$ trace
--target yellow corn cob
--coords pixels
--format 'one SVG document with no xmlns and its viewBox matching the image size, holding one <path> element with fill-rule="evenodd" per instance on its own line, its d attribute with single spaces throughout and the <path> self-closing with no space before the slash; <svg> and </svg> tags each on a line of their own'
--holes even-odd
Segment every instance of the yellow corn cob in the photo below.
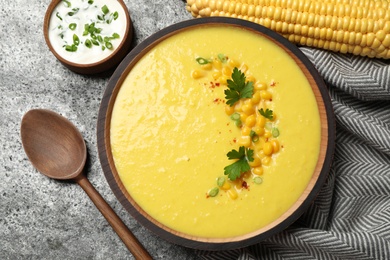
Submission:
<svg viewBox="0 0 390 260">
<path fill-rule="evenodd" d="M 282 35 L 290 41 L 296 44 L 320 48 L 333 51 L 371 57 L 390 59 L 390 0 L 229 0 L 187 0 L 186 9 L 195 17 L 221 16 L 232 17 L 248 20 L 262 25 L 275 31 Z"/>
</svg>

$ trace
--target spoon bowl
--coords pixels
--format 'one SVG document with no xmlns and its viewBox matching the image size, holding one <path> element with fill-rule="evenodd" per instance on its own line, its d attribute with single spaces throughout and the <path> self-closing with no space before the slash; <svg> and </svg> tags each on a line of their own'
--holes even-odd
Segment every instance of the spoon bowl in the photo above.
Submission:
<svg viewBox="0 0 390 260">
<path fill-rule="evenodd" d="M 88 195 L 93 202 L 115 231 L 136 259 L 152 259 L 151 257 L 142 245 L 87 179 L 86 175 L 83 174 L 87 156 L 86 146 L 83 138 L 81 134 L 73 124 L 66 118 L 52 111 L 43 109 L 34 109 L 27 112 L 24 116 L 21 123 L 21 140 L 26 154 L 34 167 L 43 174 L 51 178 L 59 180 L 72 180 L 78 183 Z"/>
<path fill-rule="evenodd" d="M 75 179 L 82 174 L 86 161 L 87 155 L 86 146 L 82 136 L 73 124 L 67 119 L 49 110 L 37 109 L 28 111 L 23 118 L 21 128 L 21 136 L 24 149 L 33 166 L 43 174 L 51 178 L 59 180 L 66 180 Z"/>
</svg>

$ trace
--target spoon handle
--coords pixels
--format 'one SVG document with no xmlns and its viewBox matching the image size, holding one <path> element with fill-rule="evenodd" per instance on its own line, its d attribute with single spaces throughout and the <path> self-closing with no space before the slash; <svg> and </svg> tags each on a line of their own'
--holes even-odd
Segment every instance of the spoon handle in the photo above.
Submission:
<svg viewBox="0 0 390 260">
<path fill-rule="evenodd" d="M 92 185 L 86 177 L 87 176 L 82 176 L 76 180 L 77 182 L 83 189 L 87 194 L 118 235 L 126 246 L 136 259 L 153 259 L 143 246 L 128 228 L 113 210 Z"/>
</svg>

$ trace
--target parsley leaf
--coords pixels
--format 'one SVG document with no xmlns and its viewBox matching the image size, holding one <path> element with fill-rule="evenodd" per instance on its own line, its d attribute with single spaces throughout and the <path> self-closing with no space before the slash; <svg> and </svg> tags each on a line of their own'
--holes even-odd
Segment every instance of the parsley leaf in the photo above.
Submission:
<svg viewBox="0 0 390 260">
<path fill-rule="evenodd" d="M 253 157 L 254 151 L 250 149 L 243 146 L 241 146 L 238 151 L 233 149 L 233 150 L 227 153 L 228 159 L 230 160 L 234 159 L 238 159 L 237 161 L 229 165 L 224 168 L 224 174 L 228 176 L 230 180 L 235 180 L 240 177 L 241 173 L 245 172 L 250 170 L 250 167 L 248 161 L 253 161 L 254 159 Z"/>
<path fill-rule="evenodd" d="M 231 106 L 232 106 L 241 98 L 251 98 L 253 95 L 253 82 L 245 82 L 246 78 L 245 74 L 235 67 L 233 70 L 232 75 L 232 80 L 230 79 L 227 80 L 228 87 L 229 88 L 224 91 L 226 100 L 228 101 L 226 103 Z"/>
<path fill-rule="evenodd" d="M 268 109 L 268 108 L 264 111 L 262 107 L 259 111 L 259 113 L 263 116 L 268 119 L 273 120 L 273 111 Z"/>
</svg>

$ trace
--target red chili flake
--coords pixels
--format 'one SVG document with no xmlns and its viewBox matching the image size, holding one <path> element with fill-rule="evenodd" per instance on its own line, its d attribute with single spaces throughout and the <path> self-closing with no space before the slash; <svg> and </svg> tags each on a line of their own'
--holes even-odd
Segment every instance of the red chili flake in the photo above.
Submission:
<svg viewBox="0 0 390 260">
<path fill-rule="evenodd" d="M 217 82 L 214 84 L 218 87 L 221 85 L 219 84 L 221 83 Z"/>
<path fill-rule="evenodd" d="M 276 87 L 276 82 L 275 81 L 271 81 L 270 86 L 274 87 L 275 85 Z"/>
<path fill-rule="evenodd" d="M 243 181 L 242 183 L 242 187 L 246 189 L 248 189 L 248 185 L 246 181 Z"/>
<path fill-rule="evenodd" d="M 234 138 L 233 141 L 235 144 L 237 142 L 236 138 Z"/>
</svg>

